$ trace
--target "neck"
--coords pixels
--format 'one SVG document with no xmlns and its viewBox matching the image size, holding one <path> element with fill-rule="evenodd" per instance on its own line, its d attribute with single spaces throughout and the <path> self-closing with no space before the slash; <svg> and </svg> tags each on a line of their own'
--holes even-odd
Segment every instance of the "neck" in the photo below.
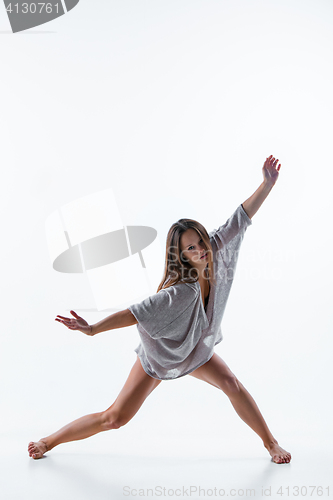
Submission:
<svg viewBox="0 0 333 500">
<path fill-rule="evenodd" d="M 198 268 L 199 276 L 199 281 L 203 281 L 208 279 L 208 270 L 207 265 L 205 268 L 200 270 Z"/>
</svg>

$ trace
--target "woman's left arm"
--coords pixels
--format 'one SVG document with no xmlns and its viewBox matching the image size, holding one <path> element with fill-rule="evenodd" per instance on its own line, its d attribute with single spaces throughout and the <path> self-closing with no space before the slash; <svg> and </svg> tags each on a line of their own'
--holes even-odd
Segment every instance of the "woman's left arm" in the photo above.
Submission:
<svg viewBox="0 0 333 500">
<path fill-rule="evenodd" d="M 268 195 L 275 183 L 278 178 L 281 165 L 280 163 L 276 169 L 279 160 L 274 158 L 271 154 L 271 156 L 267 158 L 265 162 L 262 170 L 264 178 L 263 182 L 258 188 L 247 200 L 242 203 L 242 205 L 249 218 L 252 218 L 258 210 Z"/>
</svg>

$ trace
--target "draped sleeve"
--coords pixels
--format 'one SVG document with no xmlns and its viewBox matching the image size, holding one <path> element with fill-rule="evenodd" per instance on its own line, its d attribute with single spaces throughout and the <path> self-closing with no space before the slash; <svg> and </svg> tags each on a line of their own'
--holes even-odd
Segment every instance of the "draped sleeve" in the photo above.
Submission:
<svg viewBox="0 0 333 500">
<path fill-rule="evenodd" d="M 218 228 L 209 233 L 210 238 L 214 239 L 218 251 L 222 250 L 225 247 L 238 235 L 242 236 L 245 231 L 249 225 L 252 225 L 252 220 L 249 218 L 241 203 L 234 212 L 225 223 Z"/>
<path fill-rule="evenodd" d="M 184 283 L 177 283 L 177 284 L 161 290 L 157 293 L 148 297 L 141 302 L 128 307 L 137 320 L 140 325 L 152 339 L 169 338 L 167 339 L 177 338 L 182 331 L 187 331 L 189 324 L 193 318 L 193 310 L 196 305 L 198 297 L 198 289 L 194 286 L 188 286 Z"/>
<path fill-rule="evenodd" d="M 223 261 L 225 267 L 229 268 L 231 265 L 234 269 L 238 258 L 238 254 L 247 228 L 252 225 L 252 221 L 245 211 L 242 204 L 240 204 L 226 222 L 217 229 L 215 229 L 208 234 L 212 245 L 217 255 L 217 261 Z"/>
</svg>

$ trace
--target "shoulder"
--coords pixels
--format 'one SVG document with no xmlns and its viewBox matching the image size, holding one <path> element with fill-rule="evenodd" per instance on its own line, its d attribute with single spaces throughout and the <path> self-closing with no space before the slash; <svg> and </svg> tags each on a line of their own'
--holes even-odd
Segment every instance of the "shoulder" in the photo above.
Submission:
<svg viewBox="0 0 333 500">
<path fill-rule="evenodd" d="M 192 300 L 198 295 L 198 291 L 196 283 L 191 283 L 180 281 L 179 282 L 166 288 L 160 290 L 159 293 L 164 293 L 175 300 L 180 300 L 187 299 Z"/>
</svg>

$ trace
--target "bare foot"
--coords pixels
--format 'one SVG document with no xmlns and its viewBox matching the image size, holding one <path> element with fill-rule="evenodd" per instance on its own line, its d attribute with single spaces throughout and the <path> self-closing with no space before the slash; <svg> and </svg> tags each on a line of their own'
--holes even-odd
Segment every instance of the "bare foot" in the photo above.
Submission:
<svg viewBox="0 0 333 500">
<path fill-rule="evenodd" d="M 271 442 L 269 445 L 265 446 L 272 458 L 272 461 L 276 463 L 289 463 L 291 459 L 291 454 L 285 450 L 281 447 L 279 445 L 277 442 Z"/>
<path fill-rule="evenodd" d="M 46 444 L 43 440 L 41 440 L 37 442 L 30 442 L 28 446 L 28 448 L 29 456 L 35 459 L 41 458 L 46 451 L 48 451 L 48 448 Z"/>
</svg>

